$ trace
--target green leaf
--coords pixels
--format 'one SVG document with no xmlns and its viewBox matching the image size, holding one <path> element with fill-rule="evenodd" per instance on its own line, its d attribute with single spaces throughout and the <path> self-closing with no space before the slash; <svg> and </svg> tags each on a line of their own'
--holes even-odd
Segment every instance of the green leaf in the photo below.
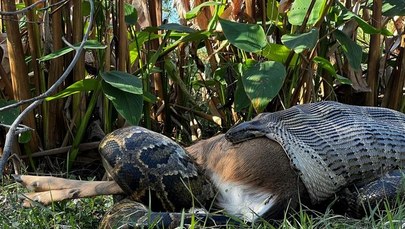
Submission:
<svg viewBox="0 0 405 229">
<path fill-rule="evenodd" d="M 130 25 L 135 25 L 137 22 L 138 17 L 136 9 L 132 4 L 126 3 L 125 2 L 124 6 L 125 23 L 126 23 Z"/>
<path fill-rule="evenodd" d="M 136 42 L 134 41 L 129 44 L 129 53 L 130 65 L 132 66 L 135 62 L 137 59 L 139 55 L 139 54 Z"/>
<path fill-rule="evenodd" d="M 94 91 L 97 87 L 100 82 L 99 80 L 95 79 L 84 79 L 74 83 L 68 87 L 52 96 L 48 97 L 44 100 L 49 101 L 62 98 L 81 92 Z"/>
<path fill-rule="evenodd" d="M 90 3 L 87 1 L 83 1 L 82 4 L 82 8 L 81 6 L 82 11 L 82 15 L 85 16 L 91 15 L 90 14 Z"/>
<path fill-rule="evenodd" d="M 330 74 L 334 76 L 336 75 L 336 72 L 332 64 L 326 59 L 322 57 L 318 56 L 317 56 L 312 60 L 316 63 Z"/>
<path fill-rule="evenodd" d="M 101 75 L 104 80 L 109 84 L 114 87 L 126 92 L 134 94 L 139 94 L 139 95 L 143 94 L 142 81 L 136 77 L 130 74 L 124 72 L 118 71 L 111 71 L 107 72 L 102 72 Z"/>
<path fill-rule="evenodd" d="M 263 29 L 260 25 L 252 24 L 248 24 L 238 23 L 222 19 L 219 19 L 222 28 L 225 36 L 229 42 L 238 48 L 248 52 L 256 52 L 260 51 L 265 48 L 268 42 L 267 41 L 265 33 Z"/>
<path fill-rule="evenodd" d="M 395 16 L 405 16 L 405 1 L 403 0 L 384 0 L 383 3 L 382 8 L 382 12 L 384 16 L 392 17 Z"/>
<path fill-rule="evenodd" d="M 362 48 L 355 42 L 351 39 L 344 33 L 339 30 L 335 30 L 334 33 L 333 33 L 340 44 L 344 54 L 348 60 L 350 66 L 355 70 L 361 70 L 361 68 Z"/>
<path fill-rule="evenodd" d="M 180 32 L 185 33 L 193 33 L 198 31 L 186 26 L 175 23 L 167 23 L 169 24 L 164 24 L 158 27 L 160 29 L 164 30 L 168 30 Z"/>
<path fill-rule="evenodd" d="M 288 20 L 290 24 L 300 26 L 303 22 L 306 14 L 309 8 L 310 2 L 311 0 L 295 0 L 292 5 L 291 9 L 288 14 Z M 319 20 L 324 9 L 326 4 L 326 0 L 312 0 L 312 1 L 316 1 L 308 19 L 307 24 L 312 25 L 316 23 Z"/>
<path fill-rule="evenodd" d="M 337 3 L 338 7 L 340 8 L 342 12 L 340 16 L 343 20 L 347 20 L 354 19 L 362 30 L 366 33 L 369 34 L 378 34 L 380 33 L 387 36 L 392 36 L 392 33 L 386 29 L 381 29 L 381 30 L 374 27 L 368 23 L 363 19 L 359 16 L 348 10 L 342 3 Z"/>
<path fill-rule="evenodd" d="M 61 49 L 49 54 L 44 56 L 38 59 L 41 61 L 41 62 L 50 60 L 64 55 L 73 51 L 74 49 L 70 47 L 65 47 Z M 84 49 L 105 49 L 106 47 L 106 46 L 101 44 L 99 41 L 95 40 L 89 40 L 85 42 Z M 76 47 L 76 48 L 80 46 L 80 44 L 75 44 L 74 47 Z"/>
<path fill-rule="evenodd" d="M 142 47 L 146 41 L 151 40 L 157 39 L 161 36 L 156 34 L 143 31 L 136 33 L 136 37 L 134 41 L 132 41 L 129 45 L 129 51 L 130 63 L 131 65 L 134 64 L 137 58 L 139 53 L 138 48 L 142 48 Z"/>
<path fill-rule="evenodd" d="M 338 74 L 336 74 L 335 77 L 336 80 L 342 84 L 352 85 L 353 84 L 351 80 Z"/>
<path fill-rule="evenodd" d="M 81 1 L 82 3 L 82 16 L 84 17 L 88 17 L 90 14 L 91 9 L 89 1 Z M 105 21 L 105 10 L 95 10 L 94 15 L 94 20 L 98 22 Z M 94 1 L 94 8 L 96 9 L 100 9 L 104 7 L 104 3 L 100 1 Z"/>
<path fill-rule="evenodd" d="M 266 107 L 269 102 L 277 95 L 283 84 L 284 80 L 286 76 L 286 72 L 285 68 L 281 63 L 272 61 L 267 61 L 258 63 L 253 62 L 249 62 L 244 65 L 242 79 L 245 91 L 247 95 L 251 101 L 253 106 L 259 113 L 263 111 Z"/>
<path fill-rule="evenodd" d="M 282 36 L 281 40 L 288 48 L 293 49 L 296 53 L 300 53 L 306 49 L 310 50 L 314 48 L 318 39 L 319 35 L 319 31 L 317 29 L 313 29 L 309 32 L 296 35 L 291 35 L 287 34 Z"/>
<path fill-rule="evenodd" d="M 234 99 L 235 111 L 237 112 L 241 112 L 243 109 L 248 108 L 251 103 L 250 100 L 245 91 L 243 83 L 241 78 L 240 75 L 242 75 L 242 63 L 239 63 L 238 66 L 239 76 L 237 80 L 236 91 L 235 89 Z"/>
<path fill-rule="evenodd" d="M 147 91 L 143 93 L 143 97 L 144 101 L 151 103 L 155 103 L 157 100 L 156 96 L 153 94 Z"/>
<path fill-rule="evenodd" d="M 318 56 L 317 56 L 312 60 L 316 63 L 322 68 L 325 70 L 339 82 L 342 84 L 345 84 L 352 85 L 352 84 L 351 80 L 345 77 L 338 75 L 332 64 L 326 59 L 322 57 Z"/>
<path fill-rule="evenodd" d="M 187 20 L 189 20 L 195 18 L 198 14 L 200 12 L 201 8 L 205 7 L 218 5 L 222 5 L 222 3 L 213 1 L 207 1 L 193 8 L 193 9 L 186 13 L 185 18 Z"/>
<path fill-rule="evenodd" d="M 122 115 L 131 125 L 138 125 L 142 115 L 143 105 L 143 96 L 141 95 L 130 93 L 123 91 L 118 88 L 112 86 L 106 82 L 102 80 L 102 89 L 105 95 L 113 104 L 118 113 Z"/>
<path fill-rule="evenodd" d="M 181 42 L 198 42 L 198 41 L 207 39 L 211 34 L 211 32 L 207 31 L 197 31 L 199 32 L 190 33 L 190 34 L 186 36 L 181 39 Z"/>
<path fill-rule="evenodd" d="M 19 109 L 17 108 L 13 108 L 3 111 L 0 112 L 0 123 L 8 125 L 11 125 L 19 115 Z M 17 101 L 10 100 L 12 101 L 8 101 L 1 99 L 0 102 L 0 107 L 2 107 L 13 104 Z"/>
<path fill-rule="evenodd" d="M 285 63 L 291 51 L 289 48 L 284 45 L 272 43 L 268 43 L 262 52 L 262 55 L 270 60 L 277 61 L 275 62 Z M 290 65 L 294 65 L 296 62 L 298 57 L 297 54 L 294 54 L 292 61 L 291 60 Z"/>
<path fill-rule="evenodd" d="M 266 13 L 268 19 L 273 21 L 277 21 L 279 15 L 278 8 L 278 1 L 274 0 L 268 0 L 267 6 Z"/>
<path fill-rule="evenodd" d="M 19 109 L 17 108 L 13 108 L 3 111 L 0 112 L 0 123 L 8 125 L 11 125 L 19 115 Z M 28 143 L 31 140 L 32 136 L 30 131 L 26 131 L 24 132 L 19 134 L 18 137 L 18 142 L 22 144 Z M 0 100 L 0 107 L 2 107 L 13 104 L 17 101 L 10 100 L 12 101 Z"/>
<path fill-rule="evenodd" d="M 26 131 L 24 132 L 19 134 L 18 137 L 18 143 L 23 144 L 29 143 L 32 137 L 32 135 L 30 131 Z"/>
</svg>

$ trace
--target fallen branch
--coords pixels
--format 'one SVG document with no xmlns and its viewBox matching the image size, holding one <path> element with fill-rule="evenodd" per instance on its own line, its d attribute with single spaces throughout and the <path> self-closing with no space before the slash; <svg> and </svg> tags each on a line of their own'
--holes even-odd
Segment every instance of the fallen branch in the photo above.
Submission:
<svg viewBox="0 0 405 229">
<path fill-rule="evenodd" d="M 66 146 L 64 147 L 63 147 L 47 150 L 42 151 L 33 153 L 30 155 L 32 158 L 37 157 L 50 156 L 64 153 L 68 152 L 71 148 L 73 146 Z M 99 145 L 100 141 L 96 141 L 96 142 L 83 143 L 79 145 L 79 150 L 81 151 L 85 151 L 93 149 L 96 149 Z M 23 155 L 18 157 L 22 159 L 27 158 L 28 158 L 28 155 Z"/>
</svg>

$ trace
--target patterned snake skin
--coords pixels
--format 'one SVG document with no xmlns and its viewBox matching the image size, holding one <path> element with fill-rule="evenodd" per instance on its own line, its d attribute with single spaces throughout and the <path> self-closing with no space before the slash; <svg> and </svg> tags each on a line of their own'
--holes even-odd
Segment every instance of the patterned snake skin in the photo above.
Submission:
<svg viewBox="0 0 405 229">
<path fill-rule="evenodd" d="M 100 144 L 99 151 L 102 157 L 104 166 L 107 172 L 119 185 L 128 196 L 128 197 L 114 206 L 103 219 L 100 228 L 126 228 L 141 227 L 156 224 L 164 228 L 174 228 L 178 226 L 182 217 L 181 210 L 196 207 L 202 207 L 208 210 L 213 202 L 216 192 L 213 186 L 201 169 L 195 166 L 194 162 L 181 146 L 170 139 L 162 135 L 141 127 L 133 126 L 114 131 L 106 136 Z M 231 219 L 222 215 L 208 214 L 184 214 L 184 222 L 189 223 L 193 220 L 207 226 L 225 225 Z M 151 213 L 142 203 L 149 203 L 151 199 Z"/>
<path fill-rule="evenodd" d="M 159 212 L 149 211 L 146 206 L 138 202 L 128 199 L 124 199 L 113 206 L 103 219 L 99 227 L 101 228 L 167 228 L 165 229 L 176 228 L 182 224 L 186 227 L 190 227 L 193 223 L 199 225 L 204 225 L 205 228 L 216 228 L 228 226 L 232 223 L 236 223 L 229 218 L 222 215 L 208 214 L 204 212 L 185 213 L 179 212 Z"/>
<path fill-rule="evenodd" d="M 273 113 L 265 113 L 258 116 L 251 121 L 245 122 L 230 129 L 225 135 L 228 140 L 235 143 L 258 137 L 265 136 L 277 142 L 283 147 L 290 159 L 293 166 L 299 173 L 301 178 L 309 193 L 312 203 L 316 204 L 329 198 L 345 187 L 371 181 L 383 176 L 386 172 L 405 167 L 405 114 L 385 108 L 352 106 L 334 102 L 319 102 L 315 103 L 295 106 L 289 109 Z"/>
<path fill-rule="evenodd" d="M 297 170 L 310 195 L 311 200 L 315 205 L 336 195 L 343 197 L 353 212 L 359 212 L 366 201 L 377 202 L 386 196 L 395 197 L 401 185 L 402 173 L 399 169 L 403 168 L 405 164 L 405 115 L 388 109 L 351 106 L 333 102 L 321 102 L 312 104 L 296 106 L 290 109 L 269 114 L 260 115 L 250 122 L 243 123 L 229 130 L 226 135 L 228 140 L 235 143 L 258 137 L 265 136 L 278 142 L 283 147 L 291 161 L 292 166 Z M 114 131 L 103 139 L 99 148 L 106 170 L 128 195 L 128 198 L 115 205 L 102 221 L 100 228 L 126 228 L 149 226 L 157 223 L 165 228 L 176 228 L 183 217 L 186 224 L 195 221 L 211 226 L 225 225 L 230 222 L 235 223 L 232 219 L 223 215 L 207 214 L 180 214 L 181 210 L 196 207 L 209 209 L 215 198 L 216 191 L 214 186 L 204 173 L 203 168 L 198 168 L 183 148 L 169 138 L 140 127 L 129 127 Z M 150 203 L 150 210 L 142 204 Z"/>
<path fill-rule="evenodd" d="M 185 208 L 191 207 L 190 202 L 192 198 L 191 192 L 195 197 L 204 206 L 209 206 L 213 199 L 215 192 L 210 182 L 205 176 L 200 168 L 196 167 L 192 160 L 182 147 L 170 139 L 164 136 L 141 127 L 130 127 L 117 130 L 106 136 L 100 144 L 99 151 L 103 159 L 104 164 L 109 175 L 119 184 L 123 191 L 130 194 L 131 199 L 138 200 L 144 203 L 148 203 L 149 195 L 153 199 L 159 200 L 152 203 L 152 209 L 157 210 L 179 211 Z M 171 202 L 176 199 L 176 205 Z"/>
</svg>

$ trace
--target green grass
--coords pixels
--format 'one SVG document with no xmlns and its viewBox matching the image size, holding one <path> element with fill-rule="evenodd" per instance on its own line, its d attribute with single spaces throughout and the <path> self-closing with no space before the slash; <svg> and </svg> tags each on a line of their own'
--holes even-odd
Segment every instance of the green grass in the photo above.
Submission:
<svg viewBox="0 0 405 229">
<path fill-rule="evenodd" d="M 19 200 L 19 195 L 28 191 L 10 180 L 5 180 L 0 188 L 0 228 L 97 228 L 102 217 L 112 204 L 112 197 L 103 196 L 78 200 L 65 201 L 46 207 L 38 205 L 32 208 L 26 208 L 22 207 Z M 352 219 L 339 215 L 335 215 L 329 212 L 323 213 L 318 213 L 308 210 L 301 210 L 292 216 L 287 217 L 283 220 L 276 223 L 271 223 L 262 221 L 249 226 L 245 225 L 248 228 L 350 228 L 358 229 L 363 228 L 383 228 L 392 229 L 405 228 L 405 202 L 394 209 L 386 206 L 386 210 L 374 210 L 373 215 L 360 219 Z"/>
<path fill-rule="evenodd" d="M 9 180 L 3 181 L 3 183 L 0 188 L 0 228 L 30 228 L 34 229 L 41 228 L 97 228 L 100 220 L 108 208 L 110 208 L 112 204 L 112 197 L 100 196 L 100 197 L 66 201 L 56 203 L 51 206 L 45 207 L 39 204 L 32 208 L 26 208 L 22 207 L 19 198 L 20 195 L 28 191 L 17 184 Z"/>
</svg>

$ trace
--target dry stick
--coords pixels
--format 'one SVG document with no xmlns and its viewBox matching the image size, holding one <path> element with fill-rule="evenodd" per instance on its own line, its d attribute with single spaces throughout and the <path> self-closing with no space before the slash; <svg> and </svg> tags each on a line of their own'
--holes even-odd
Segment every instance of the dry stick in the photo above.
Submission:
<svg viewBox="0 0 405 229">
<path fill-rule="evenodd" d="M 12 15 L 25 13 L 34 8 L 35 6 L 40 4 L 46 2 L 46 0 L 40 0 L 36 2 L 31 5 L 24 8 L 20 10 L 10 12 L 8 11 L 0 11 L 0 15 Z"/>
<path fill-rule="evenodd" d="M 66 146 L 64 147 L 63 147 L 37 152 L 31 154 L 31 157 L 35 157 L 50 156 L 64 153 L 68 152 L 71 148 L 73 146 Z M 101 141 L 98 141 L 94 142 L 84 143 L 79 145 L 79 149 L 80 151 L 84 151 L 88 150 L 95 149 L 97 148 L 100 142 Z M 22 155 L 18 157 L 22 159 L 29 157 L 26 155 Z"/>
<path fill-rule="evenodd" d="M 34 8 L 38 5 L 47 1 L 48 0 L 40 0 L 20 10 L 10 12 L 8 11 L 0 11 L 0 15 L 4 15 L 6 16 L 8 15 L 23 14 Z M 71 1 L 69 0 L 62 0 L 54 4 L 51 5 L 55 5 L 62 4 L 60 3 Z M 44 10 L 48 8 L 49 7 L 45 7 Z"/>
<path fill-rule="evenodd" d="M 72 70 L 76 63 L 79 59 L 84 48 L 85 43 L 89 36 L 93 22 L 94 16 L 94 4 L 93 0 L 89 0 L 90 6 L 90 15 L 89 24 L 86 30 L 86 32 L 80 45 L 77 49 L 75 47 L 76 53 L 72 61 L 69 65 L 66 70 L 58 80 L 45 92 L 41 95 L 33 99 L 37 99 L 28 101 L 35 101 L 27 107 L 16 119 L 12 124 L 6 136 L 6 140 L 4 145 L 3 154 L 0 163 L 0 179 L 2 178 L 3 172 L 4 167 L 8 159 L 11 154 L 11 147 L 13 142 L 16 129 L 19 124 L 26 115 L 36 107 L 43 102 L 44 99 L 52 94 L 66 78 Z M 23 102 L 19 105 L 24 104 Z"/>
<path fill-rule="evenodd" d="M 0 11 L 0 15 L 5 16 L 0 18 L 4 18 L 11 15 L 27 13 L 26 12 L 32 9 L 36 6 L 47 1 L 48 0 L 41 0 L 37 2 L 36 2 L 31 5 L 20 10 L 14 11 Z M 52 4 L 48 4 L 44 7 L 37 10 L 40 11 L 45 11 L 50 8 L 54 6 L 58 6 L 55 10 L 50 13 L 51 14 L 55 11 L 67 4 L 70 0 L 61 0 L 57 2 Z M 33 23 L 35 24 L 39 22 L 35 21 L 25 20 L 26 23 Z"/>
<path fill-rule="evenodd" d="M 370 34 L 370 44 L 369 48 L 367 68 L 368 68 L 367 73 L 367 83 L 371 91 L 365 95 L 365 105 L 372 106 L 377 106 L 378 86 L 378 82 L 379 78 L 378 77 L 379 65 L 381 53 L 381 34 L 377 33 L 378 34 Z M 380 1 L 374 0 L 373 3 L 372 26 L 378 29 L 382 29 L 381 19 L 382 21 L 382 2 Z"/>
<path fill-rule="evenodd" d="M 170 104 L 173 106 L 181 109 L 187 111 L 191 112 L 198 116 L 214 123 L 220 126 L 222 125 L 220 116 L 210 115 L 200 111 L 197 111 L 193 109 L 179 105 L 175 104 Z"/>
</svg>

